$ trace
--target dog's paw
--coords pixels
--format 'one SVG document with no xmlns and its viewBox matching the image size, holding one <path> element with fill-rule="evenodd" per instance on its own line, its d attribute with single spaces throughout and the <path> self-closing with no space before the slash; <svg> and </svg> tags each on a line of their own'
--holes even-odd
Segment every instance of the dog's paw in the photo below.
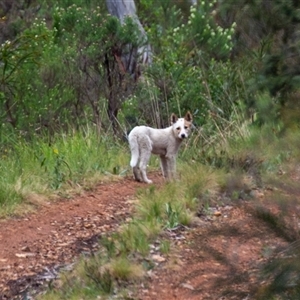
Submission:
<svg viewBox="0 0 300 300">
<path fill-rule="evenodd" d="M 145 181 L 147 184 L 152 184 L 153 182 L 154 181 L 147 179 L 149 180 Z"/>
</svg>

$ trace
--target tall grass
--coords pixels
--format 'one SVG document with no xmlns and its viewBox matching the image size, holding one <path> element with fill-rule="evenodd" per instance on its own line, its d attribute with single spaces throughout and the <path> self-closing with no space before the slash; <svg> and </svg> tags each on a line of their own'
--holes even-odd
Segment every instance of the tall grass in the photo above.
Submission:
<svg viewBox="0 0 300 300">
<path fill-rule="evenodd" d="M 86 128 L 88 129 L 55 136 L 50 143 L 48 139 L 40 136 L 28 141 L 17 136 L 11 136 L 3 142 L 0 151 L 1 158 L 0 163 L 0 175 L 2 179 L 0 185 L 0 215 L 13 214 L 17 207 L 32 200 L 32 195 L 48 196 L 63 192 L 67 192 L 79 187 L 83 189 L 93 186 L 101 177 L 125 174 L 127 170 L 128 160 L 127 150 L 123 150 L 128 146 L 125 144 L 121 144 L 107 135 L 99 137 L 96 132 L 90 128 Z"/>
</svg>

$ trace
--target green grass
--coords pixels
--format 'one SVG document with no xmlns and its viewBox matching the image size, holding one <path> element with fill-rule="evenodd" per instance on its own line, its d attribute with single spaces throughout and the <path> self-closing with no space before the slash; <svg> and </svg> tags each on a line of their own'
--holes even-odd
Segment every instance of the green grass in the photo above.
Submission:
<svg viewBox="0 0 300 300">
<path fill-rule="evenodd" d="M 0 185 L 0 216 L 18 213 L 24 209 L 19 209 L 22 205 L 31 203 L 32 199 L 40 198 L 41 202 L 44 197 L 50 197 L 59 194 L 67 195 L 77 189 L 85 189 L 93 187 L 102 178 L 110 176 L 114 176 L 125 175 L 128 169 L 129 155 L 127 149 L 127 145 L 121 144 L 107 136 L 98 137 L 95 131 L 89 130 L 83 131 L 54 136 L 50 144 L 47 138 L 40 137 L 36 137 L 29 142 L 19 137 L 10 136 L 9 140 L 5 140 L 0 149 L 0 175 L 2 179 Z"/>
<path fill-rule="evenodd" d="M 141 265 L 134 263 L 127 258 L 125 257 L 121 257 L 114 260 L 113 260 L 110 266 L 112 276 L 117 279 L 120 280 L 127 281 L 135 279 L 140 277 L 143 276 L 144 271 Z"/>
<path fill-rule="evenodd" d="M 162 254 L 169 254 L 169 253 L 171 249 L 171 244 L 169 240 L 161 240 L 160 245 L 160 250 Z"/>
</svg>

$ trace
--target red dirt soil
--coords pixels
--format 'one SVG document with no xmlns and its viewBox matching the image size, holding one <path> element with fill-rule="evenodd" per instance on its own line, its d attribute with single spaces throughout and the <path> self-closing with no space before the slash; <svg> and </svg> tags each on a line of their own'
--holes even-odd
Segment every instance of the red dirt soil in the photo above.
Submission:
<svg viewBox="0 0 300 300">
<path fill-rule="evenodd" d="M 245 201 L 234 206 L 226 205 L 217 208 L 218 214 L 198 217 L 191 228 L 184 228 L 164 233 L 175 246 L 171 254 L 161 255 L 159 260 L 155 261 L 156 268 L 148 272 L 147 279 L 140 284 L 135 292 L 134 299 L 152 300 L 163 299 L 167 300 L 176 299 L 184 300 L 193 299 L 249 299 L 261 284 L 259 277 L 259 270 L 262 264 L 268 257 L 269 252 L 284 246 L 288 243 L 263 222 L 254 216 L 248 202 Z M 0 221 L 0 299 L 23 299 L 24 293 L 27 289 L 38 289 L 46 278 L 55 277 L 59 266 L 71 265 L 82 253 L 89 253 L 97 250 L 99 237 L 103 234 L 113 231 L 125 220 L 130 217 L 137 189 L 147 187 L 142 183 L 135 182 L 130 178 L 125 178 L 115 182 L 100 184 L 92 191 L 71 199 L 49 203 L 39 207 L 36 211 L 25 216 Z M 151 174 L 154 184 L 159 185 L 162 178 L 157 174 Z"/>
<path fill-rule="evenodd" d="M 35 212 L 19 218 L 4 220 L 0 221 L 0 299 L 11 299 L 16 298 L 31 285 L 35 285 L 36 275 L 44 273 L 54 273 L 57 266 L 71 263 L 83 252 L 88 252 L 96 250 L 98 246 L 97 240 L 101 235 L 114 230 L 130 213 L 131 202 L 138 187 L 143 185 L 128 179 L 124 179 L 116 182 L 100 184 L 92 191 L 72 199 L 62 200 L 55 203 L 49 203 L 41 207 Z"/>
</svg>

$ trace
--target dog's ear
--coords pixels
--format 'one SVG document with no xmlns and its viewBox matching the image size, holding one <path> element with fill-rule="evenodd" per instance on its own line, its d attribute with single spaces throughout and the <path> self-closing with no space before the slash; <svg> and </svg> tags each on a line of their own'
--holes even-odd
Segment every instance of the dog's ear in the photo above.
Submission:
<svg viewBox="0 0 300 300">
<path fill-rule="evenodd" d="M 193 118 L 191 113 L 189 112 L 191 111 L 188 111 L 185 116 L 184 119 L 189 122 L 192 122 Z"/>
<path fill-rule="evenodd" d="M 175 124 L 177 122 L 178 118 L 176 115 L 177 114 L 172 113 L 171 118 L 171 125 Z"/>
</svg>

